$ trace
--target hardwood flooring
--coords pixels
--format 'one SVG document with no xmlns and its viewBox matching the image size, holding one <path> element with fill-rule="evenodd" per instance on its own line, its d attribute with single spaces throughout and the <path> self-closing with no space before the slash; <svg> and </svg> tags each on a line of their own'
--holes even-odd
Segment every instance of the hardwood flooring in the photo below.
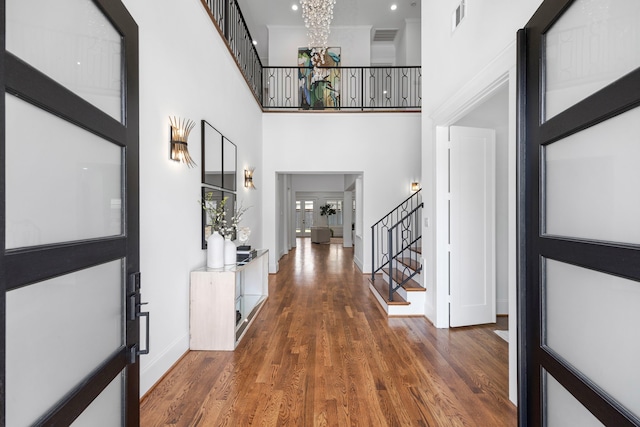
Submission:
<svg viewBox="0 0 640 427">
<path fill-rule="evenodd" d="M 508 399 L 508 344 L 494 333 L 493 329 L 506 329 L 506 318 L 501 318 L 498 325 L 436 330 L 425 318 L 386 318 L 368 289 L 367 279 L 353 264 L 353 252 L 337 244 L 313 245 L 309 239 L 298 239 L 298 248 L 280 260 L 280 273 L 269 277 L 270 297 L 235 352 L 190 351 L 141 402 L 141 426 L 148 426 L 425 426 L 513 426 L 517 424 L 515 407 Z"/>
</svg>

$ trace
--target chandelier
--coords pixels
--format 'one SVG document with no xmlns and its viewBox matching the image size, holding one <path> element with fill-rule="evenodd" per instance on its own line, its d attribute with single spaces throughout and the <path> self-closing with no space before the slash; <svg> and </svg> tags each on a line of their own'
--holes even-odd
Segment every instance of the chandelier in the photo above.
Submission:
<svg viewBox="0 0 640 427">
<path fill-rule="evenodd" d="M 302 7 L 302 16 L 307 30 L 307 35 L 309 39 L 309 44 L 308 46 L 311 51 L 312 63 L 315 69 L 326 61 L 324 59 L 328 44 L 328 38 L 330 31 L 330 25 L 333 18 L 333 7 L 337 0 L 299 0 Z"/>
</svg>

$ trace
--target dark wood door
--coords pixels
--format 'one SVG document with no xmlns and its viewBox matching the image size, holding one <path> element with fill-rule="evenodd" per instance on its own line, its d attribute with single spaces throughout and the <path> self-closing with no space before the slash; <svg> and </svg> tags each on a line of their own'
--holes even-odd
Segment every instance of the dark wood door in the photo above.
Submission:
<svg viewBox="0 0 640 427">
<path fill-rule="evenodd" d="M 640 349 L 640 198 L 638 188 L 640 181 L 640 107 L 640 2 L 597 0 L 590 1 L 546 0 L 518 36 L 519 116 L 519 249 L 519 416 L 521 426 L 609 425 L 614 426 L 640 425 L 640 371 L 637 360 Z"/>
<path fill-rule="evenodd" d="M 59 2 L 7 0 L 1 2 L 3 54 L 0 59 L 0 73 L 5 94 L 0 100 L 2 126 L 0 158 L 3 165 L 0 177 L 0 224 L 1 332 L 0 425 L 69 425 L 76 420 L 81 425 L 139 425 L 139 312 L 138 101 L 138 37 L 136 24 L 119 0 L 63 0 Z"/>
</svg>

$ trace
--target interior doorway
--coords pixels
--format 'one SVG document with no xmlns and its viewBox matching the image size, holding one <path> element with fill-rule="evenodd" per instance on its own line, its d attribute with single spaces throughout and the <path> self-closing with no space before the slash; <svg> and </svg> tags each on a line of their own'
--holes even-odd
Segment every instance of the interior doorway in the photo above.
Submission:
<svg viewBox="0 0 640 427">
<path fill-rule="evenodd" d="M 515 129 L 516 69 L 513 59 L 515 55 L 515 43 L 491 66 L 480 73 L 473 82 L 459 91 L 449 103 L 433 114 L 433 122 L 439 132 L 453 125 L 490 128 L 496 131 L 496 284 L 496 311 L 498 315 L 509 315 L 507 337 L 509 344 L 509 397 L 512 402 L 517 403 L 517 347 L 516 274 L 516 137 Z M 439 327 L 449 327 L 448 250 L 448 221 L 437 220 L 435 229 L 436 239 L 437 292 L 434 297 L 434 323 Z M 436 218 L 448 218 L 448 199 L 441 197 L 448 191 L 446 187 L 448 168 L 447 153 L 436 143 Z"/>
<path fill-rule="evenodd" d="M 509 231 L 508 222 L 509 185 L 508 176 L 509 113 L 508 109 L 509 101 L 508 85 L 504 84 L 488 99 L 477 106 L 463 117 L 455 122 L 455 126 L 486 128 L 494 130 L 495 134 L 495 226 L 494 230 L 495 244 L 495 285 L 496 289 L 495 300 L 497 315 L 509 315 L 508 262 Z"/>
</svg>

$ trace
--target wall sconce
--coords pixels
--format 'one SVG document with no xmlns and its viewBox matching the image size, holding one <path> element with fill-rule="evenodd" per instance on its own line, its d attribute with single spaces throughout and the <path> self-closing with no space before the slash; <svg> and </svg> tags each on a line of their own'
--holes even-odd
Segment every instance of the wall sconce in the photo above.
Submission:
<svg viewBox="0 0 640 427">
<path fill-rule="evenodd" d="M 416 192 L 420 190 L 420 186 L 419 182 L 412 182 L 411 185 L 411 190 L 412 192 Z"/>
<path fill-rule="evenodd" d="M 189 134 L 195 125 L 194 121 L 186 119 L 181 119 L 174 117 L 169 117 L 171 127 L 170 156 L 172 160 L 184 163 L 191 168 L 197 166 L 191 157 L 188 151 L 187 141 Z"/>
<path fill-rule="evenodd" d="M 247 188 L 253 189 L 255 190 L 256 188 L 253 182 L 253 175 L 255 168 L 256 167 L 251 167 L 249 168 L 244 170 L 244 187 Z"/>
</svg>

